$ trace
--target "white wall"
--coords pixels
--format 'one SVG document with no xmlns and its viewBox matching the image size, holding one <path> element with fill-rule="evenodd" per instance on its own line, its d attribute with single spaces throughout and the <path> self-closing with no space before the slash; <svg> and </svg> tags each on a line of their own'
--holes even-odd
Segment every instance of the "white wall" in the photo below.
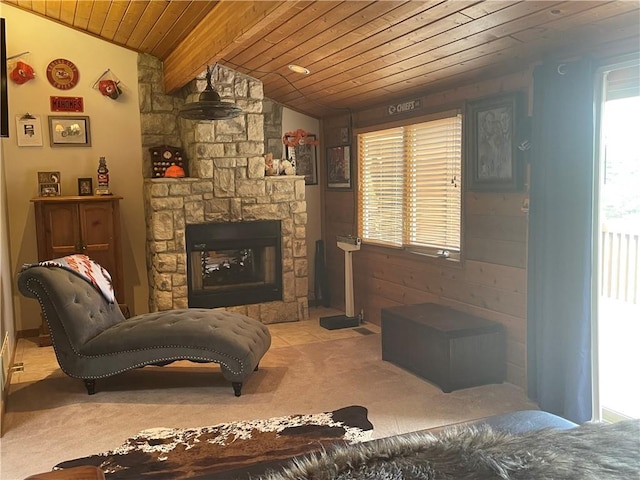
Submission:
<svg viewBox="0 0 640 480">
<path fill-rule="evenodd" d="M 322 238 L 321 231 L 321 192 L 322 178 L 320 178 L 320 165 L 318 165 L 318 185 L 306 185 L 307 218 L 306 235 L 308 267 L 309 299 L 314 298 L 315 258 L 315 243 Z M 282 127 L 283 133 L 302 129 L 309 133 L 315 134 L 318 139 L 320 138 L 320 131 L 319 120 L 294 111 L 285 107 L 282 116 Z M 317 161 L 320 162 L 321 151 L 322 145 L 318 145 L 316 153 Z"/>
<path fill-rule="evenodd" d="M 11 250 L 11 268 L 14 276 L 22 264 L 37 261 L 33 204 L 29 200 L 37 195 L 37 171 L 61 171 L 62 195 L 77 195 L 77 177 L 92 177 L 96 186 L 96 173 L 99 157 L 106 156 L 110 174 L 110 186 L 113 193 L 122 196 L 121 209 L 126 301 L 135 314 L 148 312 L 148 288 L 145 255 L 145 223 L 142 192 L 142 154 L 137 79 L 137 53 L 108 43 L 3 3 L 1 15 L 6 18 L 7 32 L 7 56 L 29 51 L 28 61 L 35 69 L 37 77 L 21 86 L 9 81 L 10 138 L 3 140 L 7 201 Z M 84 98 L 84 113 L 60 113 L 55 115 L 84 115 L 90 117 L 92 147 L 50 147 L 47 116 L 53 114 L 50 110 L 50 96 L 79 96 Z M 53 59 L 64 58 L 74 63 L 79 71 L 79 84 L 66 92 L 55 88 L 46 80 L 46 67 Z M 17 147 L 15 118 L 27 112 L 42 117 L 43 147 Z M 39 327 L 41 322 L 38 305 L 35 301 L 23 298 L 15 290 L 16 329 L 21 330 Z M 103 96 L 91 86 L 108 67 L 120 79 L 125 93 L 116 101 Z"/>
<path fill-rule="evenodd" d="M 12 292 L 13 276 L 10 267 L 9 255 L 8 226 L 5 178 L 3 174 L 4 170 L 3 149 L 0 143 L 0 348 L 3 349 L 3 354 L 0 358 L 0 411 L 4 412 L 4 394 L 10 363 L 14 357 L 15 345 L 15 333 Z M 0 414 L 0 431 L 2 431 L 2 414 Z"/>
</svg>

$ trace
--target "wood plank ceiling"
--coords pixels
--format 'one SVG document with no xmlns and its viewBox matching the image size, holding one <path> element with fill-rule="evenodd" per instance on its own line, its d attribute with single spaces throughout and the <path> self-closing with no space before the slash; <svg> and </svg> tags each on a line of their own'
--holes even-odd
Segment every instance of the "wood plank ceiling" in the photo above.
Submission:
<svg viewBox="0 0 640 480">
<path fill-rule="evenodd" d="M 7 3 L 135 51 L 151 54 L 164 61 L 165 85 L 168 92 L 176 91 L 216 62 L 261 80 L 267 97 L 309 115 L 323 117 L 347 108 L 357 109 L 472 82 L 477 78 L 508 73 L 522 68 L 542 58 L 563 59 L 566 55 L 606 53 L 613 42 L 622 43 L 631 51 L 639 49 L 640 21 L 640 1 L 474 1 L 452 0 L 411 1 L 251 1 L 121 0 L 1 0 Z M 289 71 L 289 64 L 298 64 L 311 70 L 308 76 Z"/>
</svg>

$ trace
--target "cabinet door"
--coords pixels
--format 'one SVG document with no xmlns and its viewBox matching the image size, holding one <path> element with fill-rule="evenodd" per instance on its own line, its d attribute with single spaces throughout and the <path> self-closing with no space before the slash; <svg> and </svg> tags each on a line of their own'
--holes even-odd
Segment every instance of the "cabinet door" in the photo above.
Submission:
<svg viewBox="0 0 640 480">
<path fill-rule="evenodd" d="M 90 258 L 104 267 L 111 276 L 117 298 L 122 298 L 123 292 L 122 274 L 119 261 L 119 247 L 117 237 L 116 224 L 119 220 L 115 211 L 115 204 L 111 202 L 98 202 L 94 203 L 79 203 L 78 212 L 80 227 L 80 237 L 82 241 L 82 252 Z"/>
<path fill-rule="evenodd" d="M 82 203 L 78 205 L 80 236 L 82 244 L 81 251 L 103 267 L 110 273 L 112 277 L 116 277 L 119 273 L 116 265 L 116 256 L 114 242 L 114 221 L 112 204 L 109 202 L 98 202 L 96 203 Z"/>
<path fill-rule="evenodd" d="M 78 222 L 77 205 L 74 203 L 45 204 L 43 208 L 45 239 L 46 250 L 39 260 L 46 260 L 60 257 L 80 252 L 81 245 L 80 238 L 80 232 Z"/>
</svg>

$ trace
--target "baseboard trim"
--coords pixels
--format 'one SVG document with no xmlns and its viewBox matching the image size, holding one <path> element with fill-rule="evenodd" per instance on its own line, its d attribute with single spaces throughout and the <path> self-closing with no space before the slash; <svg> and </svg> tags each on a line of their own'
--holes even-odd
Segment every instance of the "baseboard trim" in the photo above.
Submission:
<svg viewBox="0 0 640 480">
<path fill-rule="evenodd" d="M 329 303 L 324 300 L 320 299 L 321 300 L 313 299 L 308 299 L 308 304 L 309 308 L 314 307 L 323 307 L 330 308 L 332 307 Z M 339 307 L 334 307 L 337 308 Z"/>
<path fill-rule="evenodd" d="M 17 333 L 17 337 L 18 339 L 23 338 L 35 338 L 39 337 L 40 333 L 40 329 L 36 328 L 31 329 L 19 330 Z"/>
<path fill-rule="evenodd" d="M 16 347 L 17 343 L 17 337 L 14 341 L 13 349 L 9 352 L 10 356 L 8 360 L 7 370 L 7 375 L 1 392 L 0 393 L 0 437 L 2 437 L 6 430 L 5 414 L 6 410 L 6 405 L 8 401 L 9 391 L 12 378 L 13 369 L 10 367 L 14 364 L 15 360 Z M 5 345 L 5 348 L 8 348 L 8 345 Z"/>
</svg>

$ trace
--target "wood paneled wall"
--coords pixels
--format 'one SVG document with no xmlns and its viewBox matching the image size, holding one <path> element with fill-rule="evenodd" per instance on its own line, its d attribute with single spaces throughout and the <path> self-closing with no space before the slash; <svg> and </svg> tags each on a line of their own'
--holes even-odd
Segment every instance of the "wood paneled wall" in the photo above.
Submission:
<svg viewBox="0 0 640 480">
<path fill-rule="evenodd" d="M 353 255 L 355 312 L 363 310 L 366 321 L 380 325 L 381 309 L 388 306 L 428 302 L 435 302 L 502 323 L 507 330 L 507 381 L 526 389 L 526 255 L 528 216 L 523 206 L 528 196 L 525 186 L 522 191 L 511 193 L 464 192 L 463 232 L 463 261 L 458 263 L 367 244 Z M 347 191 L 323 189 L 323 236 L 326 247 L 326 263 L 333 307 L 344 308 L 344 253 L 336 247 L 335 235 L 357 234 L 357 152 L 355 135 L 351 135 L 353 190 Z M 409 118 L 457 107 L 463 109 L 465 101 L 521 90 L 528 99 L 531 83 L 531 71 L 525 71 L 518 74 L 483 81 L 470 85 L 422 97 L 422 109 L 403 118 Z M 322 143 L 325 147 L 340 145 L 343 128 L 349 128 L 350 133 L 360 128 L 387 124 L 402 119 L 388 116 L 385 105 L 324 119 Z M 326 169 L 326 161 L 321 161 L 321 168 Z"/>
</svg>

